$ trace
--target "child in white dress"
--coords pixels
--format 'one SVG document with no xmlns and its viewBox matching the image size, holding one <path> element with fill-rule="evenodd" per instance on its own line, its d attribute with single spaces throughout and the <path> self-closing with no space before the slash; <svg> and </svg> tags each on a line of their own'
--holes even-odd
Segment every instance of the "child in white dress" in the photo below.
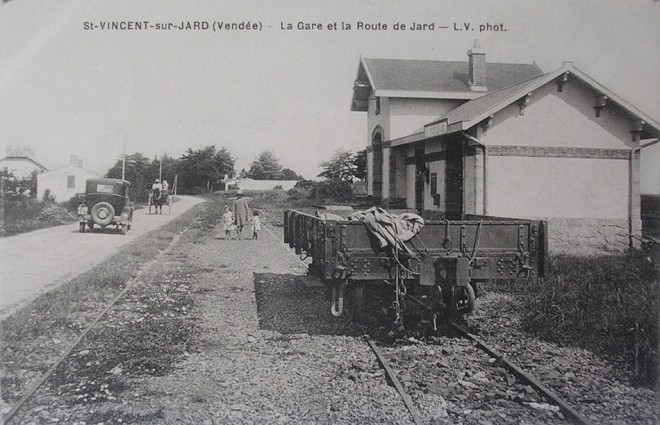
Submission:
<svg viewBox="0 0 660 425">
<path fill-rule="evenodd" d="M 252 226 L 253 232 L 253 240 L 257 240 L 258 238 L 258 232 L 261 231 L 261 225 L 258 210 L 253 210 Z"/>
<path fill-rule="evenodd" d="M 225 239 L 231 239 L 231 235 L 230 234 L 232 229 L 235 227 L 233 214 L 229 206 L 225 206 L 225 211 L 222 217 L 224 222 L 224 226 L 223 227 L 225 231 Z"/>
</svg>

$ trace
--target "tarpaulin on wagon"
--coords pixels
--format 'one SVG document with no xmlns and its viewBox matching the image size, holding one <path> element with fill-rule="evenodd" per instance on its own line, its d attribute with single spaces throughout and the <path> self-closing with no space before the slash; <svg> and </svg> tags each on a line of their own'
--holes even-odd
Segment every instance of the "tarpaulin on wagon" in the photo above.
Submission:
<svg viewBox="0 0 660 425">
<path fill-rule="evenodd" d="M 364 223 L 370 233 L 377 242 L 379 248 L 382 249 L 389 246 L 396 250 L 405 252 L 409 255 L 415 257 L 405 243 L 410 240 L 421 230 L 424 225 L 424 220 L 419 215 L 412 213 L 405 213 L 397 215 L 391 214 L 379 207 L 372 207 L 367 210 L 354 213 L 346 218 L 351 221 L 360 221 Z"/>
</svg>

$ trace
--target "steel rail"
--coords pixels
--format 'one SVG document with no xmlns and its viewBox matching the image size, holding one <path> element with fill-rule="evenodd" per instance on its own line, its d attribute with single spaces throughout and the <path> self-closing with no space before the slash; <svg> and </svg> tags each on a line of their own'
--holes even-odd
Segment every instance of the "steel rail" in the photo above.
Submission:
<svg viewBox="0 0 660 425">
<path fill-rule="evenodd" d="M 419 413 L 415 407 L 410 396 L 405 390 L 392 369 L 381 351 L 371 339 L 361 326 L 357 325 L 358 329 L 360 330 L 361 334 L 377 357 L 379 363 L 385 371 L 388 379 L 394 386 L 402 399 L 413 420 L 416 425 L 420 425 L 424 423 L 421 418 Z"/>
<path fill-rule="evenodd" d="M 551 390 L 545 386 L 535 378 L 525 372 L 507 359 L 502 354 L 466 329 L 452 321 L 448 323 L 463 335 L 474 342 L 483 350 L 496 359 L 499 363 L 503 364 L 515 375 L 529 384 L 537 390 L 541 394 L 554 402 L 561 410 L 565 414 L 575 423 L 585 425 L 592 425 L 591 422 L 578 412 Z"/>
<path fill-rule="evenodd" d="M 44 384 L 57 368 L 100 321 L 125 294 L 130 291 L 146 272 L 151 270 L 165 255 L 169 253 L 185 232 L 198 222 L 197 216 L 185 229 L 176 235 L 164 250 L 159 253 L 154 259 L 144 264 L 138 274 L 127 282 L 126 286 L 106 307 L 94 320 L 58 358 L 51 366 L 27 392 L 18 401 L 6 414 L 2 416 L 2 424 L 8 423 L 25 404 L 38 390 Z"/>
</svg>

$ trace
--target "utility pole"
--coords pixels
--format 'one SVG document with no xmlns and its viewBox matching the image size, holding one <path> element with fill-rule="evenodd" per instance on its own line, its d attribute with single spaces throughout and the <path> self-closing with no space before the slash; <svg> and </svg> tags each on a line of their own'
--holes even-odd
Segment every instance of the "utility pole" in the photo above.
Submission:
<svg viewBox="0 0 660 425">
<path fill-rule="evenodd" d="M 125 174 L 126 156 L 126 143 L 124 143 L 124 146 L 122 158 L 122 180 L 125 180 Z"/>
</svg>

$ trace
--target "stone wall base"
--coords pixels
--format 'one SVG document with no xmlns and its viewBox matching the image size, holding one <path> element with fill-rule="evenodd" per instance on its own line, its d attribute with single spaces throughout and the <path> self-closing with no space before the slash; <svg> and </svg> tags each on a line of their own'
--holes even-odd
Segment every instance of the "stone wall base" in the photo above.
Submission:
<svg viewBox="0 0 660 425">
<path fill-rule="evenodd" d="M 587 219 L 565 218 L 547 218 L 549 235 L 549 248 L 551 254 L 563 254 L 584 256 L 601 255 L 608 255 L 626 252 L 630 247 L 629 224 L 627 219 Z"/>
</svg>

